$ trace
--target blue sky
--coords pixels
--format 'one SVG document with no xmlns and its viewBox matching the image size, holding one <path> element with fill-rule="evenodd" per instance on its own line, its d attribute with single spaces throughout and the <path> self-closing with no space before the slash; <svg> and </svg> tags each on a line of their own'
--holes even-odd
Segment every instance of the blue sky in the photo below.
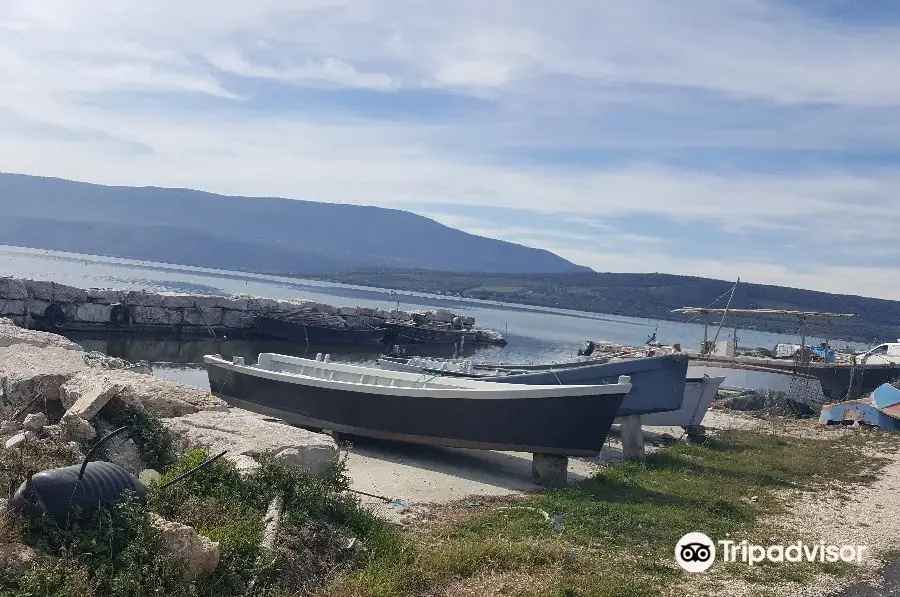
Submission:
<svg viewBox="0 0 900 597">
<path fill-rule="evenodd" d="M 768 0 L 566 0 L 558 4 L 528 1 L 298 0 L 85 3 L 0 1 L 0 169 L 112 184 L 183 186 L 230 194 L 275 196 L 378 205 L 411 210 L 471 232 L 544 248 L 600 271 L 660 271 L 790 285 L 889 298 L 898 298 L 900 142 L 900 5 L 884 1 Z"/>
</svg>

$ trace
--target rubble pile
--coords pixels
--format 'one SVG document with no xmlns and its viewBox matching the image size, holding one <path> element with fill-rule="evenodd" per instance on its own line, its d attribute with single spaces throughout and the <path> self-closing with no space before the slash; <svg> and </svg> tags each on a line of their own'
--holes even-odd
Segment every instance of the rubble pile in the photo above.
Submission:
<svg viewBox="0 0 900 597">
<path fill-rule="evenodd" d="M 144 414 L 173 431 L 178 443 L 178 453 L 191 449 L 228 450 L 239 471 L 248 472 L 259 468 L 258 457 L 273 456 L 285 465 L 314 474 L 322 474 L 338 461 L 339 453 L 336 443 L 330 436 L 299 429 L 247 411 L 229 408 L 226 403 L 206 391 L 124 369 L 100 369 L 86 365 L 83 351 L 74 349 L 67 340 L 53 334 L 29 335 L 8 320 L 0 320 L 0 449 L 17 458 L 33 451 L 42 443 L 68 445 L 74 458 L 67 464 L 76 464 L 84 455 L 85 447 L 114 429 L 115 425 L 104 417 L 111 406 Z M 219 563 L 219 545 L 186 525 L 166 520 L 154 515 L 152 524 L 161 534 L 167 549 L 184 564 L 186 578 L 193 580 L 210 573 Z M 103 447 L 102 459 L 113 462 L 137 477 L 150 473 L 141 441 L 125 433 L 110 439 Z M 7 570 L 28 568 L 35 559 L 31 549 L 19 544 L 0 544 L 0 565 Z"/>
</svg>

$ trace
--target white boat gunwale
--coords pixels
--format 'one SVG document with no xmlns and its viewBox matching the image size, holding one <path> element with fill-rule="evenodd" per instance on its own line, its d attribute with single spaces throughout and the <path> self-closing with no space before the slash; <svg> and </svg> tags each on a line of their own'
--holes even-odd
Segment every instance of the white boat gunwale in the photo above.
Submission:
<svg viewBox="0 0 900 597">
<path fill-rule="evenodd" d="M 627 376 L 620 376 L 619 383 L 596 385 L 552 385 L 496 384 L 479 380 L 435 376 L 431 377 L 418 373 L 408 373 L 341 363 L 320 361 L 270 353 L 260 353 L 258 365 L 240 365 L 215 355 L 204 355 L 204 362 L 239 373 L 302 386 L 306 385 L 362 393 L 401 396 L 419 396 L 425 398 L 511 399 L 532 398 L 547 398 L 628 394 L 632 386 Z M 358 381 L 338 380 L 301 373 L 274 370 L 266 367 L 278 363 L 318 370 L 360 375 Z M 401 380 L 414 384 L 421 383 L 420 387 L 388 385 L 362 382 L 365 377 Z"/>
</svg>

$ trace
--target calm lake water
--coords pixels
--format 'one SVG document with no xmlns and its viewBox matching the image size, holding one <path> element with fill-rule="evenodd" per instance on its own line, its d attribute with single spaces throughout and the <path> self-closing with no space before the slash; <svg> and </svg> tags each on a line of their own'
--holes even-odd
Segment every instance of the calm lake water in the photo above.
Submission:
<svg viewBox="0 0 900 597">
<path fill-rule="evenodd" d="M 664 321 L 547 308 L 518 306 L 495 302 L 454 298 L 402 291 L 393 296 L 388 290 L 315 281 L 14 247 L 0 245 L 0 275 L 46 280 L 86 288 L 140 289 L 221 294 L 244 294 L 276 298 L 302 298 L 339 306 L 357 306 L 389 309 L 396 308 L 398 299 L 403 309 L 440 307 L 475 317 L 477 326 L 494 328 L 504 332 L 510 344 L 504 347 L 467 347 L 467 355 L 479 360 L 498 361 L 538 362 L 572 357 L 585 340 L 601 340 L 627 344 L 643 344 L 655 331 L 659 340 L 666 343 L 680 342 L 684 347 L 698 347 L 703 335 L 703 326 L 695 323 Z M 279 342 L 212 340 L 175 341 L 128 338 L 98 338 L 72 337 L 90 350 L 96 350 L 131 361 L 146 360 L 152 363 L 156 375 L 207 388 L 206 373 L 200 366 L 204 354 L 219 353 L 227 357 L 240 355 L 253 362 L 259 352 L 271 351 L 297 355 L 331 352 L 335 360 L 362 363 L 374 361 L 380 354 L 378 347 L 366 350 L 315 347 Z M 799 337 L 738 329 L 739 345 L 772 347 L 779 342 L 797 342 Z M 719 340 L 731 337 L 733 329 L 722 328 Z M 435 356 L 451 355 L 431 348 L 427 354 Z M 866 347 L 848 342 L 848 346 L 861 349 Z M 816 338 L 809 338 L 810 343 L 821 342 Z"/>
</svg>

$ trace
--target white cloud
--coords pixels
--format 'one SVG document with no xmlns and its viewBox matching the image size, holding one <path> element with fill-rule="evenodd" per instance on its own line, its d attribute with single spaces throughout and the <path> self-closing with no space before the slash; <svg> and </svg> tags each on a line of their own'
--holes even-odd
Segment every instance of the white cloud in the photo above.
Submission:
<svg viewBox="0 0 900 597">
<path fill-rule="evenodd" d="M 502 159 L 511 148 L 667 149 L 674 155 L 686 147 L 896 149 L 900 108 L 900 81 L 893 72 L 900 59 L 900 26 L 857 27 L 818 20 L 772 0 L 613 1 L 569 0 L 562 5 L 511 1 L 287 0 L 98 3 L 94 2 L 0 0 L 0 165 L 7 170 L 118 184 L 185 186 L 232 194 L 267 195 L 401 207 L 428 205 L 427 211 L 450 224 L 441 204 L 468 205 L 474 221 L 456 222 L 467 230 L 553 249 L 586 265 L 712 275 L 736 268 L 772 281 L 779 276 L 816 288 L 842 286 L 891 297 L 898 289 L 884 272 L 867 266 L 868 257 L 900 257 L 895 241 L 900 219 L 894 204 L 900 176 L 894 167 L 864 172 L 833 167 L 767 176 L 734 166 L 728 173 L 680 169 L 643 161 L 592 169 L 542 165 L 518 166 Z M 814 264 L 804 274 L 788 255 L 785 266 L 749 262 L 719 246 L 715 260 L 686 260 L 652 248 L 658 240 L 634 230 L 601 229 L 591 251 L 572 249 L 545 230 L 478 219 L 480 206 L 505 207 L 573 218 L 643 214 L 696 223 L 699 243 L 707 225 L 735 231 L 765 230 L 796 243 L 825 242 L 844 245 L 847 255 L 860 255 L 860 268 L 815 267 L 815 250 L 799 257 Z M 486 100 L 495 108 L 488 115 L 443 123 L 418 122 L 413 104 L 408 122 L 294 110 L 253 111 L 236 78 L 276 81 L 305 88 L 445 91 Z M 226 108 L 174 108 L 184 98 L 225 100 Z M 149 94 L 155 103 L 138 108 L 117 94 Z M 625 255 L 602 243 L 615 240 L 637 251 Z M 683 91 L 704 90 L 702 101 Z"/>
</svg>

